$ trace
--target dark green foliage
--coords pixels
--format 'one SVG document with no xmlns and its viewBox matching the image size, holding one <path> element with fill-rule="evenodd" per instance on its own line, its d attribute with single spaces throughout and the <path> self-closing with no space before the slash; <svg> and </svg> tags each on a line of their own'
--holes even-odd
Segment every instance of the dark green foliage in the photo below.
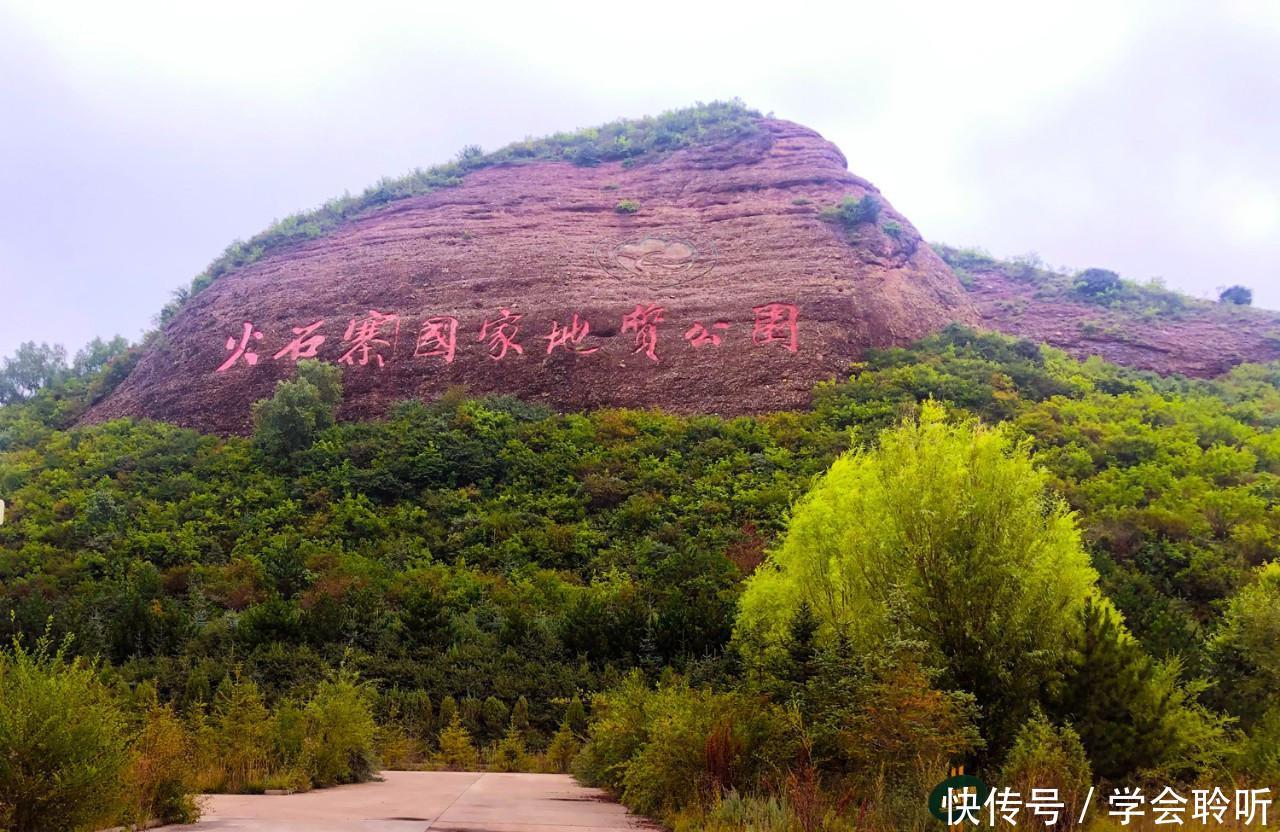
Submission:
<svg viewBox="0 0 1280 832">
<path fill-rule="evenodd" d="M 823 210 L 820 215 L 823 220 L 835 223 L 847 230 L 852 230 L 864 224 L 875 223 L 878 219 L 882 206 L 880 200 L 873 194 L 866 194 L 857 200 L 848 196 L 837 205 Z"/>
<path fill-rule="evenodd" d="M 615 206 L 615 212 L 621 214 L 628 215 L 637 213 L 640 209 L 640 205 L 637 201 L 629 199 L 622 199 Z"/>
<path fill-rule="evenodd" d="M 341 370 L 336 366 L 314 360 L 298 361 L 296 379 L 278 381 L 273 397 L 256 402 L 253 406 L 254 442 L 265 455 L 280 461 L 310 446 L 319 434 L 334 424 L 336 411 L 342 397 Z"/>
<path fill-rule="evenodd" d="M 1236 305 L 1247 306 L 1252 305 L 1253 295 L 1252 290 L 1247 287 L 1240 285 L 1233 285 L 1222 290 L 1219 294 L 1219 302 Z"/>
<path fill-rule="evenodd" d="M 1089 268 L 1076 275 L 1073 285 L 1074 291 L 1080 295 L 1092 299 L 1097 299 L 1106 295 L 1118 293 L 1123 285 L 1119 276 L 1116 272 L 1099 268 Z"/>
<path fill-rule="evenodd" d="M 500 737 L 509 726 L 510 712 L 506 704 L 493 695 L 484 700 L 481 706 L 481 718 L 485 735 L 492 738 Z"/>
<path fill-rule="evenodd" d="M 1059 664 L 1030 691 L 1057 732 L 1071 724 L 1099 776 L 1147 770 L 1188 778 L 1228 761 L 1244 772 L 1270 772 L 1276 690 L 1268 670 L 1266 605 L 1245 591 L 1280 545 L 1280 368 L 1247 366 L 1215 382 L 1156 377 L 1066 355 L 1031 343 L 955 327 L 908 348 L 871 352 L 852 378 L 818 388 L 812 410 L 736 419 L 617 410 L 564 415 L 506 398 L 403 404 L 381 422 L 308 426 L 277 442 L 206 436 L 162 424 L 125 421 L 66 429 L 100 382 L 130 354 L 74 362 L 62 380 L 0 410 L 0 488 L 10 512 L 0 531 L 0 611 L 0 635 L 38 637 L 52 615 L 56 634 L 74 631 L 76 652 L 110 660 L 123 686 L 153 685 L 160 702 L 176 705 L 219 778 L 235 769 L 245 788 L 306 781 L 302 711 L 343 659 L 377 690 L 375 718 L 432 753 L 456 714 L 450 765 L 474 765 L 476 743 L 494 754 L 514 726 L 527 752 L 553 746 L 560 766 L 588 727 L 580 696 L 611 688 L 632 668 L 643 669 L 646 689 L 670 667 L 691 679 L 664 718 L 673 753 L 647 752 L 628 787 L 637 800 L 662 802 L 671 777 L 692 779 L 677 794 L 759 782 L 731 761 L 753 741 L 718 720 L 741 707 L 799 709 L 783 747 L 808 744 L 817 774 L 866 788 L 870 752 L 906 782 L 917 775 L 897 740 L 914 736 L 937 759 L 950 754 L 996 766 L 1001 747 L 969 751 L 972 707 L 986 705 L 995 683 L 965 691 L 929 661 L 893 649 L 830 651 L 800 608 L 789 609 L 775 656 L 758 668 L 729 646 L 745 569 L 730 554 L 745 541 L 776 545 L 793 504 L 842 451 L 868 445 L 932 397 L 955 417 L 1002 421 L 1073 510 L 1104 595 L 1124 617 L 1086 619 L 1077 658 Z M 776 782 L 809 782 L 798 753 L 777 763 Z M 337 401 L 313 379 L 300 412 Z M 223 735 L 261 741 L 260 751 L 238 760 Z M 1241 719 L 1242 742 L 1227 750 L 1221 713 Z M 999 744 L 1012 743 L 1027 720 L 1019 716 Z M 1224 680 L 1204 696 L 1192 678 Z"/>
</svg>

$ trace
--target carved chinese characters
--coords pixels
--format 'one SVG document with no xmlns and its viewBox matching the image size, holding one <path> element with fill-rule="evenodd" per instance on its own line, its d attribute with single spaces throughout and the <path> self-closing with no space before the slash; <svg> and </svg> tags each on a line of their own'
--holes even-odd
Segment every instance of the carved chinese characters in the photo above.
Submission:
<svg viewBox="0 0 1280 832">
<path fill-rule="evenodd" d="M 616 318 L 620 327 L 613 331 L 629 336 L 628 352 L 660 363 L 662 351 L 673 349 L 728 349 L 745 347 L 780 348 L 795 354 L 799 348 L 799 311 L 795 304 L 772 302 L 750 308 L 753 316 L 749 338 L 744 325 L 735 340 L 733 323 L 726 318 L 695 320 L 673 332 L 683 336 L 684 345 L 674 347 L 662 337 L 669 323 L 667 309 L 657 303 L 641 303 Z M 602 346 L 587 341 L 593 332 L 590 320 L 580 312 L 573 312 L 567 320 L 551 319 L 541 335 L 526 335 L 526 315 L 506 306 L 484 315 L 462 342 L 476 344 L 493 363 L 526 356 L 524 337 L 545 342 L 544 356 L 564 352 L 586 357 L 603 351 Z M 371 309 L 349 319 L 329 358 L 339 363 L 378 370 L 399 358 L 400 331 L 404 320 L 399 313 Z M 467 325 L 452 315 L 428 315 L 418 323 L 411 355 L 402 358 L 453 364 L 464 347 L 459 341 L 459 330 Z M 337 330 L 325 334 L 326 318 L 291 328 L 291 335 L 275 340 L 280 346 L 270 357 L 276 362 L 325 357 L 320 352 Z M 273 340 L 251 322 L 244 322 L 240 332 L 225 338 L 226 359 L 214 372 L 222 374 L 241 364 L 255 367 L 259 363 L 258 342 Z"/>
</svg>

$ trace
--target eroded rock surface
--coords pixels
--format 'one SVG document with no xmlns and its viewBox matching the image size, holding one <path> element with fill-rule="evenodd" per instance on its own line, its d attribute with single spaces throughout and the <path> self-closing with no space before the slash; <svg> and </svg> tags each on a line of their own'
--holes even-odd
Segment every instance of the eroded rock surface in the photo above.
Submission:
<svg viewBox="0 0 1280 832">
<path fill-rule="evenodd" d="M 399 399 L 431 399 L 456 384 L 475 394 L 508 393 L 568 410 L 607 406 L 658 406 L 676 411 L 738 414 L 804 406 L 816 381 L 840 375 L 869 346 L 906 344 L 951 322 L 979 323 L 979 316 L 963 287 L 907 220 L 883 200 L 879 219 L 848 231 L 819 217 L 822 208 L 878 191 L 847 170 L 843 154 L 813 131 L 786 121 L 761 120 L 755 136 L 688 149 L 628 169 L 617 163 L 588 167 L 546 162 L 486 169 L 468 174 L 460 186 L 393 202 L 318 239 L 276 252 L 215 282 L 186 305 L 124 383 L 89 413 L 91 421 L 131 414 L 219 432 L 245 431 L 252 401 L 269 396 L 277 380 L 292 375 L 296 357 L 315 356 L 344 366 L 344 418 L 373 418 Z M 639 205 L 632 215 L 617 211 L 623 199 Z"/>
</svg>

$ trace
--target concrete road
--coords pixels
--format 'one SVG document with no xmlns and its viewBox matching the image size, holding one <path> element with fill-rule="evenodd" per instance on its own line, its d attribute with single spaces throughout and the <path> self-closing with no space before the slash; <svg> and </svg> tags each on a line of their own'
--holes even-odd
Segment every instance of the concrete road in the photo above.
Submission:
<svg viewBox="0 0 1280 832">
<path fill-rule="evenodd" d="M 642 819 L 632 815 L 600 791 L 580 786 L 567 775 L 383 771 L 381 782 L 344 786 L 285 796 L 214 795 L 203 798 L 204 814 L 199 824 L 161 827 L 165 832 L 231 830 L 258 832 L 479 832 L 609 832 L 655 828 Z"/>
</svg>

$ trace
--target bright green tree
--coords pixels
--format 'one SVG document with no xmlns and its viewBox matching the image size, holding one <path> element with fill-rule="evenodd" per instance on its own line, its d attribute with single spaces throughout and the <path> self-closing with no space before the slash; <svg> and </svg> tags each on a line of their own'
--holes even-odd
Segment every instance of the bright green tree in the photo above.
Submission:
<svg viewBox="0 0 1280 832">
<path fill-rule="evenodd" d="M 1251 582 L 1242 588 L 1229 602 L 1220 627 L 1210 642 L 1209 649 L 1215 664 L 1218 700 L 1249 727 L 1280 699 L 1280 560 L 1260 567 Z"/>
<path fill-rule="evenodd" d="M 60 345 L 50 345 L 46 343 L 25 342 L 20 345 L 14 355 L 0 360 L 0 405 L 20 402 L 33 396 L 41 389 L 52 386 L 64 379 L 68 371 L 66 349 Z"/>
<path fill-rule="evenodd" d="M 221 787 L 231 791 L 238 791 L 255 782 L 266 773 L 271 742 L 272 720 L 258 686 L 250 679 L 229 676 L 224 678 L 215 695 L 216 728 L 222 769 L 225 779 Z"/>
<path fill-rule="evenodd" d="M 1025 720 L 1029 706 L 1060 670 L 1080 630 L 1080 612 L 1095 590 L 1096 575 L 1082 546 L 1074 519 L 1063 503 L 1048 493 L 1047 477 L 1003 431 L 971 423 L 949 423 L 940 405 L 925 403 L 919 418 L 882 433 L 877 447 L 844 455 L 797 505 L 783 545 L 750 580 L 741 601 L 738 631 L 745 644 L 765 644 L 765 653 L 785 646 L 794 610 L 806 602 L 819 622 L 819 637 L 844 640 L 867 653 L 889 637 L 920 639 L 932 649 L 928 661 L 944 671 L 943 684 L 974 693 L 983 712 L 988 742 Z"/>
</svg>

